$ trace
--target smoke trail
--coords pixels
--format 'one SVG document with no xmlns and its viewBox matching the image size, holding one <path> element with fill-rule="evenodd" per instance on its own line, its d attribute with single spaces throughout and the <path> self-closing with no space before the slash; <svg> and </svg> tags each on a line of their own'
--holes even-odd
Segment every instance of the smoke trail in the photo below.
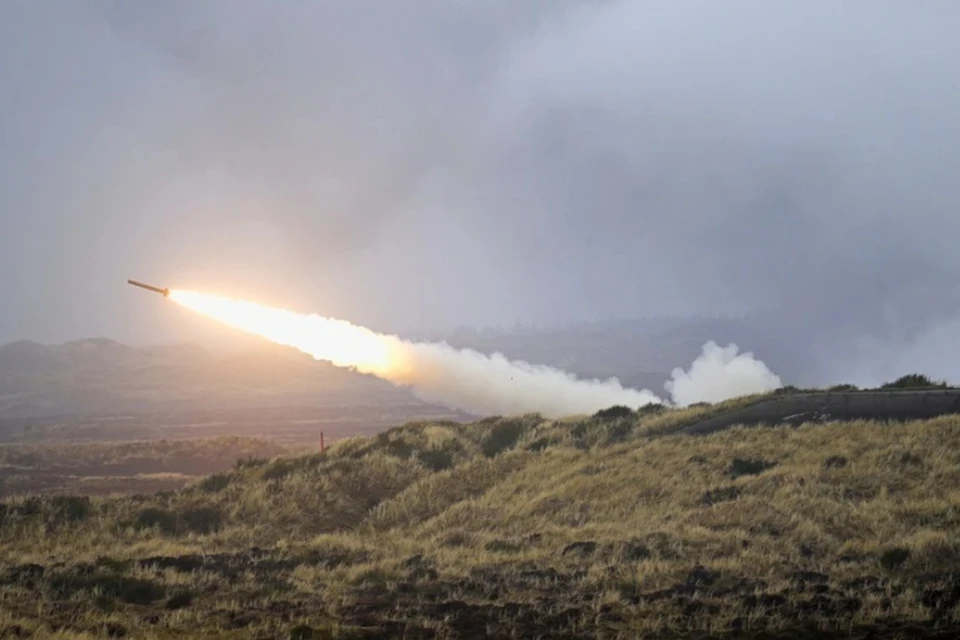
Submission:
<svg viewBox="0 0 960 640">
<path fill-rule="evenodd" d="M 649 391 L 624 388 L 615 377 L 606 381 L 581 380 L 570 374 L 554 368 L 509 360 L 499 352 L 489 356 L 472 350 L 457 350 L 446 344 L 411 343 L 397 340 L 404 365 L 402 370 L 395 368 L 387 378 L 394 382 L 411 386 L 418 397 L 426 401 L 436 402 L 480 414 L 510 414 L 538 412 L 548 417 L 587 413 L 615 405 L 625 405 L 634 408 L 663 401 Z"/>
<path fill-rule="evenodd" d="M 537 412 L 549 417 L 589 413 L 618 404 L 634 408 L 664 401 L 650 391 L 624 388 L 617 379 L 583 380 L 555 368 L 509 360 L 499 352 L 489 356 L 469 349 L 457 350 L 447 344 L 411 342 L 392 335 L 383 335 L 341 320 L 299 313 L 191 291 L 173 290 L 169 298 L 201 314 L 282 345 L 294 347 L 316 359 L 323 360 L 411 388 L 419 398 L 479 415 Z M 745 394 L 770 390 L 780 386 L 780 379 L 750 353 L 738 354 L 736 344 L 722 349 L 712 342 L 707 342 L 687 373 L 678 367 L 665 385 L 675 404 L 683 406 L 700 401 L 718 401 Z"/>
<path fill-rule="evenodd" d="M 617 404 L 635 407 L 663 401 L 651 392 L 624 388 L 617 380 L 582 380 L 560 370 L 506 359 L 502 354 L 486 355 L 470 350 L 457 350 L 444 343 L 414 343 L 395 336 L 382 335 L 344 321 L 267 307 L 258 304 L 189 291 L 175 290 L 170 293 L 171 299 L 193 310 L 238 329 L 261 336 L 279 344 L 294 347 L 314 358 L 376 376 L 398 385 L 409 386 L 419 398 L 476 414 L 509 414 L 537 412 L 549 417 L 592 412 Z"/>
<path fill-rule="evenodd" d="M 770 391 L 782 386 L 781 379 L 771 371 L 763 362 L 758 360 L 749 352 L 738 354 L 739 347 L 732 343 L 723 349 L 712 341 L 708 341 L 703 347 L 701 355 L 693 362 L 688 373 L 677 367 L 672 373 L 672 377 L 664 385 L 676 405 L 685 406 L 698 402 L 716 402 L 740 396 Z"/>
</svg>

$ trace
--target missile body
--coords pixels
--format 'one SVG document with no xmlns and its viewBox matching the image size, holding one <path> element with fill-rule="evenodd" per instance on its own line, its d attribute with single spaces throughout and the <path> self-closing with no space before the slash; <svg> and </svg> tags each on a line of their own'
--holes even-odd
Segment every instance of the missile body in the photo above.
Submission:
<svg viewBox="0 0 960 640">
<path fill-rule="evenodd" d="M 150 291 L 161 294 L 165 297 L 168 297 L 170 292 L 168 288 L 161 288 L 142 283 L 134 280 L 127 280 L 128 284 Z"/>
</svg>

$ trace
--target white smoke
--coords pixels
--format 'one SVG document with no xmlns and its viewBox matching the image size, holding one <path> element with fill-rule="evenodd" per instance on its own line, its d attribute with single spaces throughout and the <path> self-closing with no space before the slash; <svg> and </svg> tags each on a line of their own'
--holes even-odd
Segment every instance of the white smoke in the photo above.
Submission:
<svg viewBox="0 0 960 640">
<path fill-rule="evenodd" d="M 651 391 L 624 388 L 616 377 L 606 380 L 583 380 L 556 368 L 509 360 L 501 353 L 486 355 L 469 349 L 457 350 L 445 343 L 412 343 L 393 338 L 393 353 L 402 355 L 403 366 L 378 374 L 394 383 L 410 387 L 420 399 L 481 415 L 538 412 L 548 417 L 590 413 L 615 405 L 624 405 L 635 409 L 648 404 L 666 404 Z M 740 353 L 735 343 L 723 348 L 710 340 L 687 372 L 678 367 L 664 386 L 671 396 L 674 405 L 685 406 L 698 402 L 716 402 L 740 396 L 770 391 L 782 386 L 781 379 L 751 353 Z"/>
<path fill-rule="evenodd" d="M 549 417 L 589 413 L 615 405 L 624 405 L 634 408 L 663 401 L 650 391 L 624 388 L 616 378 L 605 380 L 582 380 L 569 373 L 550 367 L 509 360 L 502 354 L 486 355 L 469 349 L 457 350 L 445 343 L 412 343 L 401 341 L 394 345 L 394 353 L 402 354 L 403 368 L 392 368 L 381 376 L 395 383 L 409 386 L 420 399 L 481 415 L 499 414 L 504 415 L 537 412 Z"/>
<path fill-rule="evenodd" d="M 738 353 L 739 348 L 735 343 L 722 348 L 712 341 L 708 341 L 703 347 L 702 353 L 692 364 L 688 372 L 678 367 L 672 373 L 672 377 L 664 386 L 677 406 L 686 406 L 699 402 L 717 402 L 740 396 L 771 391 L 782 386 L 781 379 L 750 352 Z"/>
<path fill-rule="evenodd" d="M 323 360 L 408 387 L 421 399 L 476 414 L 499 414 L 540 413 L 548 417 L 590 413 L 619 404 L 633 408 L 666 402 L 650 391 L 624 388 L 617 378 L 582 380 L 557 368 L 509 360 L 502 354 L 486 355 L 470 349 L 457 350 L 446 343 L 421 343 L 406 341 L 394 335 L 379 334 L 346 321 L 295 312 L 189 290 L 172 290 L 169 299 L 204 315 Z M 704 345 L 702 355 L 694 361 L 688 374 L 679 368 L 673 371 L 673 379 L 664 385 L 681 407 L 699 401 L 716 401 L 780 387 L 780 379 L 750 353 L 738 354 L 736 344 L 721 350 L 712 340 Z"/>
</svg>

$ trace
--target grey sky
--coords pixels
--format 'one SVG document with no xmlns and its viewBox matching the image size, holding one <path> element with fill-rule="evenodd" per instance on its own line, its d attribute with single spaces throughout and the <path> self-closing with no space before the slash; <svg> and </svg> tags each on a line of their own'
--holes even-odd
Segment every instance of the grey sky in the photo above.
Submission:
<svg viewBox="0 0 960 640">
<path fill-rule="evenodd" d="M 139 297 L 121 283 L 128 277 L 241 295 L 370 324 L 381 330 L 675 313 L 767 310 L 799 354 L 817 351 L 824 375 L 884 376 L 890 367 L 917 365 L 952 376 L 950 346 L 958 342 L 960 195 L 960 41 L 956 37 L 960 5 L 928 2 L 707 2 L 449 0 L 277 2 L 247 0 L 34 2 L 0 2 L 0 261 L 0 341 L 24 337 L 50 341 L 98 334 L 139 341 L 175 339 L 205 330 L 180 311 Z"/>
</svg>

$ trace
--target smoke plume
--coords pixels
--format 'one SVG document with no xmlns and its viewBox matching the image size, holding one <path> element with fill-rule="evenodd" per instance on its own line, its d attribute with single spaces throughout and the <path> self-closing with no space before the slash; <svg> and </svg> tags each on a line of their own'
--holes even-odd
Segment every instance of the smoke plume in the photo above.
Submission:
<svg viewBox="0 0 960 640">
<path fill-rule="evenodd" d="M 169 298 L 187 308 L 235 328 L 296 349 L 315 358 L 411 388 L 419 398 L 479 415 L 537 412 L 549 417 L 589 413 L 618 404 L 634 408 L 653 403 L 665 403 L 651 391 L 624 388 L 616 378 L 583 380 L 555 368 L 509 360 L 502 354 L 486 355 L 470 349 L 457 350 L 445 343 L 410 342 L 393 335 L 384 335 L 346 321 L 282 309 L 200 292 L 174 289 Z M 673 395 L 674 403 L 684 405 L 703 400 L 714 401 L 774 388 L 780 385 L 780 379 L 749 353 L 738 355 L 736 344 L 721 350 L 714 342 L 708 342 L 688 374 L 677 368 L 665 386 Z"/>
<path fill-rule="evenodd" d="M 781 379 L 750 352 L 738 353 L 739 348 L 735 343 L 722 348 L 712 341 L 708 341 L 703 347 L 702 353 L 692 364 L 688 372 L 678 367 L 672 373 L 672 377 L 664 385 L 676 405 L 685 406 L 699 402 L 716 402 L 740 396 L 771 391 L 782 386 Z"/>
<path fill-rule="evenodd" d="M 623 388 L 617 380 L 579 380 L 567 373 L 548 367 L 508 361 L 501 353 L 489 356 L 470 350 L 456 350 L 444 343 L 409 342 L 393 335 L 384 335 L 342 320 L 270 307 L 246 301 L 185 290 L 172 290 L 170 299 L 194 311 L 235 328 L 299 350 L 317 359 L 379 377 L 395 384 L 410 387 L 419 398 L 477 414 L 508 414 L 539 412 L 549 417 L 592 412 L 616 404 L 635 407 L 662 401 L 650 392 Z"/>
<path fill-rule="evenodd" d="M 414 343 L 398 341 L 398 350 L 406 364 L 402 372 L 394 369 L 384 376 L 392 382 L 411 386 L 415 394 L 423 400 L 438 403 L 481 415 L 538 412 L 548 417 L 590 413 L 614 405 L 625 405 L 633 408 L 663 401 L 650 391 L 624 388 L 615 377 L 605 381 L 579 379 L 569 373 L 550 367 L 509 360 L 502 354 L 487 355 L 471 350 L 458 350 L 446 344 Z"/>
<path fill-rule="evenodd" d="M 537 412 L 549 417 L 591 413 L 617 404 L 635 408 L 650 404 L 670 404 L 648 390 L 625 389 L 616 377 L 603 381 L 578 379 L 575 375 L 552 367 L 510 360 L 500 352 L 488 355 L 469 349 L 458 350 L 445 343 L 408 342 L 393 336 L 380 336 L 389 346 L 391 366 L 378 370 L 367 367 L 365 372 L 372 373 L 398 385 L 409 386 L 419 399 L 481 415 L 504 415 Z M 740 353 L 736 344 L 722 348 L 710 340 L 703 347 L 702 354 L 692 363 L 688 373 L 678 366 L 664 385 L 676 406 L 686 406 L 698 402 L 717 402 L 740 396 L 771 391 L 782 386 L 781 379 L 751 353 Z"/>
</svg>

